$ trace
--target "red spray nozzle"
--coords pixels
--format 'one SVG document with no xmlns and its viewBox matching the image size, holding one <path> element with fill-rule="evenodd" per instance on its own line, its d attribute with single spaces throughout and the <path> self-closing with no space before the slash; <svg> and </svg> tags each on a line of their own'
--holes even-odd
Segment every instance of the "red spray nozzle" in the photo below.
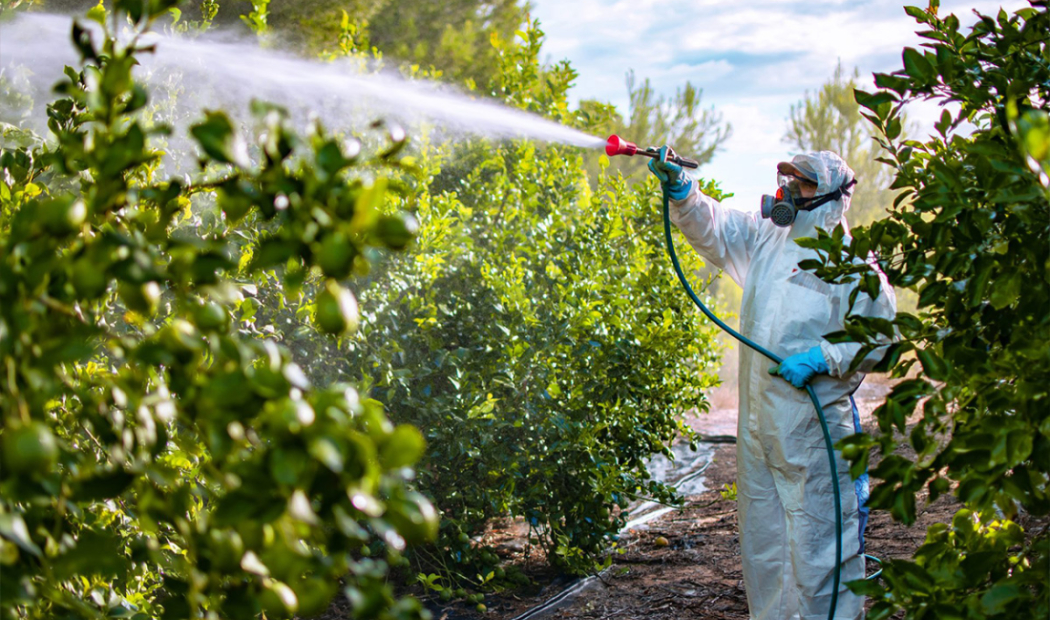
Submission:
<svg viewBox="0 0 1050 620">
<path fill-rule="evenodd" d="M 623 155 L 632 156 L 637 153 L 638 148 L 634 143 L 626 141 L 616 135 L 611 135 L 608 139 L 605 150 L 608 156 Z"/>
<path fill-rule="evenodd" d="M 633 156 L 637 154 L 657 159 L 661 157 L 659 149 L 651 147 L 644 149 L 639 149 L 636 144 L 625 140 L 616 135 L 611 135 L 608 139 L 606 144 L 605 151 L 608 156 L 622 155 Z M 698 168 L 699 163 L 693 160 L 680 157 L 668 148 L 665 152 L 667 161 L 679 164 L 684 167 L 694 169 Z"/>
</svg>

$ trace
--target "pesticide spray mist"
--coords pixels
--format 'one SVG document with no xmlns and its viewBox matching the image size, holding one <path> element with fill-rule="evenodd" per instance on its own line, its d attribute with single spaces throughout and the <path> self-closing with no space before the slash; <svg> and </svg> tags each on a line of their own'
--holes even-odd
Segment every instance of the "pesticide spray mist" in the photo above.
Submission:
<svg viewBox="0 0 1050 620">
<path fill-rule="evenodd" d="M 447 86 L 424 80 L 406 80 L 390 73 L 367 72 L 349 62 L 323 62 L 298 58 L 260 47 L 256 41 L 224 33 L 194 38 L 151 34 L 148 42 L 156 44 L 156 53 L 140 55 L 141 66 L 137 78 L 145 82 L 157 100 L 167 94 L 178 104 L 167 111 L 171 117 L 159 119 L 173 123 L 184 136 L 185 125 L 200 117 L 202 108 L 221 109 L 245 119 L 248 101 L 255 99 L 282 105 L 297 119 L 315 115 L 327 126 L 334 129 L 353 129 L 377 119 L 398 122 L 410 128 L 425 125 L 437 129 L 440 139 L 468 135 L 499 139 L 522 138 L 589 148 L 602 148 L 606 141 L 534 115 L 454 91 Z M 44 14 L 26 14 L 2 26 L 0 54 L 8 79 L 17 78 L 39 95 L 33 116 L 37 124 L 42 121 L 45 107 L 40 99 L 59 78 L 64 65 L 77 66 L 78 59 L 70 42 L 70 18 Z"/>
</svg>

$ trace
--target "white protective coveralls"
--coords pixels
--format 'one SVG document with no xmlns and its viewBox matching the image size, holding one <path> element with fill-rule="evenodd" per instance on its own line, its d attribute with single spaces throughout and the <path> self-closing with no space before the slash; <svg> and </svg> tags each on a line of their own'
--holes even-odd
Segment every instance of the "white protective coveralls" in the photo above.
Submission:
<svg viewBox="0 0 1050 620">
<path fill-rule="evenodd" d="M 830 468 L 818 416 L 806 392 L 769 373 L 772 361 L 740 344 L 738 439 L 737 443 L 738 501 L 743 575 L 752 620 L 826 620 L 830 607 L 835 559 L 835 517 Z M 820 345 L 830 375 L 818 375 L 810 382 L 823 406 L 833 443 L 855 432 L 849 397 L 885 351 L 870 354 L 854 373 L 848 369 L 861 345 L 853 343 L 831 344 L 821 336 L 843 328 L 851 285 L 832 285 L 797 267 L 801 260 L 818 257 L 814 251 L 797 246 L 795 238 L 816 237 L 818 226 L 830 232 L 845 218 L 849 196 L 800 213 L 791 228 L 779 227 L 756 214 L 729 209 L 694 188 L 684 200 L 671 201 L 670 217 L 697 252 L 743 287 L 740 333 L 784 358 Z M 865 577 L 865 562 L 859 553 L 857 497 L 845 462 L 836 450 L 843 522 L 841 583 Z M 841 157 L 825 151 L 796 157 L 791 161 L 818 173 L 817 197 L 832 192 L 855 177 Z M 881 273 L 882 293 L 874 300 L 860 292 L 852 313 L 892 319 L 896 313 L 894 293 Z M 836 619 L 863 618 L 863 600 L 840 585 Z"/>
</svg>

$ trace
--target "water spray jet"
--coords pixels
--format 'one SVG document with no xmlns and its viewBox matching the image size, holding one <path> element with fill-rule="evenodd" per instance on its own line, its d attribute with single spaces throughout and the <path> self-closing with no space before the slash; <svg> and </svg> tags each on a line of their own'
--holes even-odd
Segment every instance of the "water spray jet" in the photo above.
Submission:
<svg viewBox="0 0 1050 620">
<path fill-rule="evenodd" d="M 254 38 L 218 31 L 195 37 L 151 32 L 142 39 L 155 48 L 153 53 L 140 56 L 135 78 L 151 87 L 152 93 L 177 92 L 169 102 L 155 95 L 153 101 L 169 105 L 177 133 L 185 133 L 185 127 L 200 109 L 222 109 L 236 120 L 247 118 L 245 102 L 255 99 L 282 106 L 300 120 L 315 116 L 331 131 L 347 130 L 364 125 L 377 117 L 394 121 L 414 133 L 437 127 L 438 140 L 474 136 L 495 139 L 526 139 L 598 150 L 605 143 L 601 138 L 478 95 L 460 92 L 448 85 L 424 79 L 406 79 L 395 73 L 378 71 L 349 60 L 322 62 L 262 48 Z M 30 12 L 4 23 L 0 46 L 0 68 L 13 64 L 32 68 L 26 75 L 35 97 L 43 103 L 51 97 L 52 76 L 61 75 L 64 66 L 80 64 L 74 48 L 68 44 L 72 19 L 66 16 Z M 38 131 L 46 131 L 46 118 L 40 112 L 31 119 Z M 88 20 L 80 26 L 96 33 L 98 27 Z"/>
</svg>

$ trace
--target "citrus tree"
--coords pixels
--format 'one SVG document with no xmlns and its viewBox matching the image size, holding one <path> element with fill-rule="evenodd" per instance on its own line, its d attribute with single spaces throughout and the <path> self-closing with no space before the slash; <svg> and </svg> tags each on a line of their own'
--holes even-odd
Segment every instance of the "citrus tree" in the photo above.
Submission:
<svg viewBox="0 0 1050 620">
<path fill-rule="evenodd" d="M 903 608 L 906 618 L 1043 618 L 1050 614 L 1050 584 L 1047 580 L 1050 546 L 1047 527 L 1050 438 L 1050 326 L 1047 258 L 1050 254 L 1050 67 L 1047 63 L 1050 18 L 1044 1 L 1010 14 L 982 15 L 967 33 L 954 15 L 940 16 L 936 0 L 926 8 L 905 8 L 923 26 L 924 50 L 904 49 L 902 70 L 876 75 L 877 93 L 856 92 L 856 98 L 879 133 L 884 151 L 882 160 L 896 171 L 892 188 L 902 192 L 888 218 L 854 230 L 852 238 L 825 234 L 811 243 L 824 257 L 808 266 L 832 281 L 856 280 L 869 295 L 878 295 L 878 278 L 864 266 L 871 251 L 892 284 L 918 292 L 918 313 L 900 313 L 894 322 L 855 318 L 839 337 L 865 343 L 864 354 L 876 345 L 876 335 L 899 336 L 882 364 L 902 379 L 875 413 L 880 435 L 858 435 L 843 441 L 842 448 L 857 474 L 865 468 L 870 448 L 877 447 L 883 458 L 870 474 L 881 483 L 872 490 L 871 505 L 909 524 L 916 518 L 916 494 L 926 490 L 931 500 L 950 491 L 962 504 L 951 523 L 932 525 L 914 558 L 889 560 L 882 581 L 851 586 L 877 599 L 869 618 L 887 618 Z M 902 108 L 916 98 L 958 106 L 944 110 L 928 141 L 901 139 Z M 900 442 L 908 442 L 917 455 L 912 460 L 894 453 Z"/>
<path fill-rule="evenodd" d="M 713 337 L 667 270 L 650 184 L 631 189 L 618 177 L 605 177 L 593 195 L 578 184 L 583 168 L 579 154 L 551 148 L 541 152 L 525 143 L 496 148 L 481 145 L 472 153 L 460 152 L 472 170 L 463 181 L 464 191 L 431 197 L 420 207 L 420 246 L 414 256 L 384 273 L 381 285 L 361 293 L 366 318 L 351 354 L 351 366 L 363 368 L 374 395 L 390 405 L 391 416 L 423 428 L 430 447 L 420 468 L 420 484 L 442 509 L 446 519 L 443 541 L 456 557 L 470 557 L 471 546 L 462 535 L 475 533 L 488 519 L 509 515 L 525 518 L 555 565 L 575 571 L 591 570 L 625 520 L 616 512 L 638 496 L 673 501 L 667 488 L 648 479 L 645 462 L 680 435 L 689 436 L 680 415 L 691 408 L 706 409 L 703 389 L 712 385 Z"/>
<path fill-rule="evenodd" d="M 266 134 L 249 146 L 222 112 L 209 112 L 191 129 L 202 167 L 192 180 L 161 179 L 159 140 L 171 130 L 143 116 L 150 97 L 134 75 L 143 33 L 176 3 L 170 0 L 120 0 L 107 13 L 101 6 L 90 12 L 93 24 L 74 23 L 71 35 L 83 65 L 67 70 L 48 109 L 48 140 L 5 128 L 0 158 L 0 450 L 0 618 L 251 618 L 317 614 L 342 589 L 358 617 L 418 618 L 419 603 L 396 599 L 384 576 L 408 545 L 434 538 L 438 520 L 431 504 L 406 484 L 425 445 L 416 428 L 392 425 L 379 405 L 348 384 L 312 382 L 284 347 L 256 326 L 257 297 L 274 289 L 296 299 L 308 274 L 320 265 L 327 238 L 338 238 L 364 265 L 369 248 L 404 246 L 379 215 L 385 202 L 398 200 L 383 179 L 402 174 L 394 150 L 360 153 L 316 127 L 302 135 L 290 130 L 280 111 L 261 104 L 255 108 Z M 348 271 L 323 280 L 310 309 L 321 339 L 348 334 L 358 321 L 355 298 L 345 284 Z"/>
<path fill-rule="evenodd" d="M 708 407 L 702 391 L 715 382 L 710 372 L 716 350 L 712 333 L 681 290 L 665 259 L 656 185 L 649 180 L 630 187 L 619 174 L 601 174 L 597 187 L 590 187 L 582 154 L 576 149 L 521 141 L 506 143 L 476 141 L 439 146 L 420 139 L 412 152 L 419 174 L 406 198 L 418 217 L 418 234 L 409 253 L 377 259 L 360 287 L 361 325 L 358 335 L 341 341 L 317 341 L 305 329 L 309 312 L 266 302 L 260 310 L 276 328 L 311 377 L 353 381 L 386 405 L 393 420 L 420 427 L 429 445 L 417 475 L 418 489 L 434 499 L 444 518 L 438 548 L 416 567 L 468 585 L 480 586 L 486 575 L 497 574 L 497 557 L 471 540 L 492 518 L 521 517 L 554 566 L 581 573 L 600 565 L 624 520 L 621 509 L 638 496 L 673 502 L 671 490 L 648 479 L 645 462 L 680 436 L 690 437 L 681 414 Z M 533 23 L 512 46 L 497 42 L 501 67 L 491 91 L 510 104 L 570 125 L 581 122 L 578 113 L 569 108 L 566 94 L 575 74 L 566 63 L 544 68 L 538 60 L 543 34 Z M 349 269 L 351 258 L 331 249 L 334 262 Z M 399 231 L 413 226 L 391 222 L 385 226 Z"/>
<path fill-rule="evenodd" d="M 356 617 L 416 616 L 419 604 L 396 598 L 385 579 L 390 566 L 407 564 L 407 546 L 435 536 L 438 515 L 418 491 L 434 496 L 444 518 L 438 545 L 415 565 L 479 587 L 499 573 L 495 556 L 470 540 L 493 517 L 522 516 L 554 565 L 581 573 L 599 564 L 624 519 L 620 511 L 634 497 L 673 501 L 671 490 L 648 479 L 644 462 L 687 431 L 680 414 L 707 407 L 701 390 L 712 384 L 713 341 L 664 263 L 655 184 L 602 173 L 592 188 L 577 150 L 527 143 L 434 145 L 420 135 L 411 146 L 398 126 L 350 137 L 331 135 L 315 123 L 298 133 L 280 108 L 255 102 L 254 132 L 241 132 L 222 112 L 207 112 L 191 129 L 194 152 L 168 152 L 171 128 L 154 123 L 153 103 L 133 73 L 141 35 L 175 3 L 126 1 L 89 13 L 105 30 L 77 25 L 72 33 L 84 67 L 69 70 L 49 111 L 50 140 L 5 126 L 0 221 L 5 260 L 1 276 L 4 383 L 2 562 L 3 613 L 13 617 L 135 615 L 149 617 L 271 617 L 320 611 L 344 583 Z M 569 109 L 566 93 L 575 75 L 566 62 L 547 68 L 537 62 L 543 34 L 530 24 L 517 42 L 492 38 L 500 72 L 487 90 L 507 103 L 572 125 L 587 118 Z M 200 158 L 200 169 L 187 180 L 165 179 L 163 157 L 178 163 Z M 204 3 L 191 32 L 208 29 L 215 3 Z M 265 32 L 267 3 L 252 3 L 250 20 Z M 184 113 L 169 94 L 166 119 Z M 425 427 L 428 455 L 414 472 L 425 443 L 415 424 Z M 128 26 L 133 35 L 120 44 L 112 33 Z M 358 53 L 343 36 L 342 53 Z M 344 16 L 339 32 L 355 30 Z"/>
</svg>

